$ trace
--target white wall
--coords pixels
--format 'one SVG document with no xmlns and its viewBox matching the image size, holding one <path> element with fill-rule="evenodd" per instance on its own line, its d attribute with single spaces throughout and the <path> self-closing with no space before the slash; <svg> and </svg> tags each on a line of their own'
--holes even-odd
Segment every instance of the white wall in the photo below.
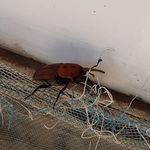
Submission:
<svg viewBox="0 0 150 150">
<path fill-rule="evenodd" d="M 96 63 L 97 59 L 102 55 L 103 61 L 101 67 L 106 72 L 101 81 L 106 85 L 114 89 L 130 94 L 137 94 L 148 102 L 150 102 L 150 44 L 150 0 L 0 0 L 0 44 L 11 48 L 22 54 L 30 56 L 36 59 L 47 63 L 64 62 L 72 62 L 91 65 Z M 111 49 L 110 51 L 105 50 L 107 49 Z"/>
</svg>

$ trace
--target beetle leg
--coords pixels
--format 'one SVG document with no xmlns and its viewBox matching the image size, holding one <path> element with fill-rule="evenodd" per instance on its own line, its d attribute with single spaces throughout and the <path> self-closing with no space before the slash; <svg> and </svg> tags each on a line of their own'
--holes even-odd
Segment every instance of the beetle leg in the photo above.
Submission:
<svg viewBox="0 0 150 150">
<path fill-rule="evenodd" d="M 53 109 L 55 109 L 55 106 L 60 96 L 60 94 L 62 94 L 66 89 L 70 81 L 67 81 L 64 87 L 60 90 L 58 94 L 55 102 L 54 101 Z"/>
<path fill-rule="evenodd" d="M 42 88 L 47 88 L 51 86 L 51 84 L 50 83 L 46 81 L 47 84 L 44 83 L 44 84 L 38 86 L 31 94 L 24 98 L 25 99 L 26 99 L 31 96 L 38 90 Z"/>
</svg>

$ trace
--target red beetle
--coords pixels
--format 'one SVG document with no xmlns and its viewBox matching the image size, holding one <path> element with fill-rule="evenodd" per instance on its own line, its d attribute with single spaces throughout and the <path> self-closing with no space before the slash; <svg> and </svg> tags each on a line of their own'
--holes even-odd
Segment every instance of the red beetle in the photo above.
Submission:
<svg viewBox="0 0 150 150">
<path fill-rule="evenodd" d="M 89 71 L 90 68 L 85 68 L 77 64 L 69 63 L 56 63 L 58 64 L 54 64 L 46 65 L 36 71 L 35 72 L 33 78 L 33 79 L 41 81 L 43 81 L 47 82 L 37 87 L 30 95 L 25 98 L 26 99 L 35 93 L 38 89 L 42 88 L 46 88 L 51 86 L 51 84 L 47 81 L 54 80 L 55 80 L 61 83 L 65 84 L 65 86 L 60 90 L 58 94 L 55 102 L 53 108 L 55 108 L 55 105 L 59 98 L 61 93 L 63 93 L 67 87 L 70 81 L 78 83 L 77 82 L 77 80 L 85 75 L 87 71 Z M 102 59 L 99 59 L 97 63 L 97 64 L 92 67 L 91 66 L 91 71 L 97 71 L 102 73 L 106 73 L 105 72 L 101 70 L 95 69 L 94 68 L 98 66 L 98 65 Z"/>
</svg>

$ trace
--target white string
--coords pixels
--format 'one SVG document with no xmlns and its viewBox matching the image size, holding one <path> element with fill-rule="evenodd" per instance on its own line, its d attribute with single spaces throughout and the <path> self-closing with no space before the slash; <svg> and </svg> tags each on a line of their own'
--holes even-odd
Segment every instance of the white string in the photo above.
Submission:
<svg viewBox="0 0 150 150">
<path fill-rule="evenodd" d="M 150 145 L 149 144 L 145 138 L 141 133 L 137 125 L 135 125 L 138 132 L 143 139 L 146 143 L 149 149 L 150 149 Z"/>
<path fill-rule="evenodd" d="M 92 139 L 90 138 L 98 137 L 98 139 L 95 146 L 95 150 L 97 150 L 98 146 L 101 136 L 104 136 L 104 135 L 102 135 L 103 133 L 107 133 L 111 134 L 111 136 L 112 138 L 113 137 L 115 142 L 118 143 L 119 143 L 119 142 L 113 132 L 107 130 L 103 130 L 103 127 L 105 118 L 103 114 L 101 114 L 102 116 L 102 122 L 100 131 L 97 130 L 92 127 L 98 122 L 96 121 L 94 121 L 97 114 L 100 114 L 97 112 L 95 112 L 92 122 L 90 124 L 90 120 L 88 111 L 88 107 L 93 107 L 91 106 L 95 105 L 97 106 L 99 102 L 100 97 L 102 93 L 101 92 L 103 88 L 107 94 L 109 98 L 109 100 L 105 100 L 105 102 L 108 101 L 108 105 L 107 103 L 104 107 L 108 107 L 110 105 L 114 102 L 113 99 L 113 98 L 110 92 L 103 86 L 101 86 L 99 81 L 97 77 L 97 83 L 99 84 L 94 84 L 92 87 L 87 84 L 87 83 L 91 69 L 89 69 L 89 71 L 87 73 L 86 79 L 84 83 L 84 89 L 82 95 L 78 98 L 74 99 L 76 100 L 80 100 L 81 101 L 83 106 L 84 110 L 85 109 L 87 121 L 87 128 L 82 132 L 81 137 L 83 139 Z M 85 95 L 86 89 L 87 86 L 91 88 L 90 91 L 91 94 L 91 91 L 94 91 L 95 95 L 97 92 L 97 95 L 92 104 L 86 105 L 84 101 L 82 99 L 82 102 L 81 100 L 84 95 Z M 90 136 L 85 136 L 85 134 L 87 131 L 91 131 L 95 134 Z M 107 135 L 107 136 L 105 134 L 105 138 L 106 137 L 110 137 L 110 136 Z M 91 144 L 90 142 L 89 148 L 90 150 Z"/>
<path fill-rule="evenodd" d="M 19 102 L 13 99 L 13 100 L 24 108 L 28 113 L 30 119 L 33 120 L 33 117 L 31 111 Z"/>
<path fill-rule="evenodd" d="M 146 133 L 150 138 L 150 129 L 149 127 L 146 131 Z"/>
<path fill-rule="evenodd" d="M 33 117 L 31 111 L 22 104 L 19 102 L 18 102 L 15 98 L 11 99 L 23 107 L 28 113 L 30 119 L 33 120 Z M 8 95 L 6 94 L 5 94 L 6 96 Z"/>
<path fill-rule="evenodd" d="M 106 92 L 109 98 L 109 100 L 103 100 L 106 101 L 108 101 L 108 105 L 107 103 L 104 107 L 108 107 L 109 106 L 114 102 L 113 97 L 109 91 L 108 91 L 106 87 L 101 86 L 98 90 L 98 94 L 100 97 L 101 93 L 101 91 L 103 88 Z M 103 101 L 102 101 L 102 102 L 103 102 Z"/>
<path fill-rule="evenodd" d="M 99 136 L 95 146 L 95 150 L 97 150 L 99 142 L 100 142 L 100 138 L 102 137 Z"/>
<path fill-rule="evenodd" d="M 91 150 L 91 141 L 89 142 L 89 146 L 88 150 Z"/>
<path fill-rule="evenodd" d="M 102 130 L 104 121 L 104 117 L 102 123 L 101 127 L 101 131 L 97 130 L 92 128 L 93 131 L 94 131 L 95 135 L 89 136 L 90 137 L 83 136 L 87 130 L 88 131 L 90 129 L 91 129 L 91 126 L 89 126 L 89 128 L 85 129 L 82 133 L 81 138 L 86 139 L 90 139 L 96 137 L 98 137 L 98 139 L 95 146 L 95 150 L 97 150 L 99 142 L 100 142 L 100 138 L 103 137 L 111 137 L 109 136 L 105 136 L 101 134 L 104 133 L 109 133 L 114 137 L 114 141 L 118 144 L 120 144 L 120 142 L 119 142 L 114 134 L 115 133 L 113 133 L 110 131 L 106 130 Z"/>
<path fill-rule="evenodd" d="M 105 119 L 103 114 L 101 114 L 103 118 L 101 127 L 101 131 L 96 130 L 93 132 L 97 131 L 95 132 L 100 132 L 100 137 L 102 133 L 109 133 L 114 137 L 114 141 L 117 143 L 120 143 L 117 139 L 114 133 L 108 130 L 103 130 L 104 120 Z M 110 136 L 105 136 L 108 137 Z M 103 134 L 103 136 L 104 136 L 104 135 Z"/>
<path fill-rule="evenodd" d="M 99 142 L 101 137 L 112 137 L 113 136 L 115 142 L 118 144 L 120 143 L 116 137 L 114 133 L 108 130 L 103 130 L 104 120 L 105 118 L 103 114 L 101 114 L 103 118 L 102 120 L 101 129 L 100 131 L 93 128 L 94 122 L 93 124 L 94 121 L 91 122 L 93 123 L 89 124 L 88 122 L 88 128 L 83 131 L 81 135 L 81 138 L 86 139 L 90 139 L 95 137 L 99 137 L 98 138 L 97 142 L 95 146 L 95 150 L 97 150 Z M 90 128 L 91 132 L 92 130 L 94 134 L 95 133 L 94 135 L 88 136 L 84 136 L 84 135 Z M 108 133 L 112 135 L 110 136 L 106 135 L 102 135 L 103 133 Z"/>
<path fill-rule="evenodd" d="M 120 134 L 124 129 L 127 125 L 128 124 L 124 125 L 120 131 L 118 131 L 118 134 L 117 132 L 116 136 Z"/>
<path fill-rule="evenodd" d="M 4 122 L 3 111 L 2 112 L 3 109 L 1 105 L 1 100 L 0 103 L 0 111 L 2 122 L 2 126 L 4 126 Z"/>
<path fill-rule="evenodd" d="M 45 124 L 43 125 L 46 129 L 50 130 L 56 127 L 57 125 L 60 121 L 59 119 L 53 126 L 49 127 Z M 65 106 L 64 108 L 63 106 L 63 111 L 62 116 L 65 114 L 66 110 Z M 55 117 L 57 116 L 51 114 L 50 112 L 50 108 L 48 114 L 50 114 Z"/>
<path fill-rule="evenodd" d="M 93 103 L 94 104 L 98 104 L 99 102 L 100 97 L 102 93 L 101 92 L 103 88 L 107 94 L 109 98 L 109 100 L 104 100 L 100 102 L 108 102 L 108 104 L 107 104 L 103 107 L 108 107 L 109 106 L 114 102 L 112 94 L 108 91 L 106 87 L 102 86 L 99 87 L 97 91 L 97 87 L 95 84 L 92 88 L 96 94 L 96 90 L 97 92 L 98 93 L 96 98 Z"/>
<path fill-rule="evenodd" d="M 61 121 L 58 120 L 53 126 L 49 127 L 45 124 L 44 125 L 45 128 L 49 130 L 50 130 L 56 127 L 56 125 Z"/>
<path fill-rule="evenodd" d="M 122 116 L 129 110 L 134 100 L 136 100 L 137 96 L 138 95 L 134 96 L 132 100 L 130 102 L 128 106 L 121 115 Z"/>
<path fill-rule="evenodd" d="M 84 85 L 84 89 L 82 95 L 78 98 L 75 100 L 81 100 L 82 98 L 85 94 L 86 89 L 87 85 L 87 80 L 88 82 L 89 75 L 91 71 L 91 69 L 89 69 L 89 71 L 87 73 L 86 79 Z"/>
</svg>

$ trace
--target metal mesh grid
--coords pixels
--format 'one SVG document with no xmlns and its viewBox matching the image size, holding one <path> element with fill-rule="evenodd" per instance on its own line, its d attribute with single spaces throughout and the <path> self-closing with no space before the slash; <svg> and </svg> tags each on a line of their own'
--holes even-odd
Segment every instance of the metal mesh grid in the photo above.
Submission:
<svg viewBox="0 0 150 150">
<path fill-rule="evenodd" d="M 87 119 L 86 115 L 85 110 L 81 108 L 77 109 L 72 109 L 74 108 L 68 106 L 64 114 L 63 112 L 64 110 L 62 106 L 67 104 L 63 103 L 66 99 L 72 99 L 68 96 L 72 94 L 67 90 L 61 99 L 63 102 L 59 102 L 59 106 L 61 107 L 57 107 L 55 111 L 52 108 L 58 92 L 59 92 L 60 86 L 54 86 L 48 89 L 41 89 L 35 94 L 31 97 L 25 100 L 24 98 L 32 92 L 40 83 L 33 81 L 31 77 L 21 73 L 4 64 L 0 64 L 0 97 L 1 97 L 0 101 L 0 105 L 6 117 L 3 116 L 1 110 L 1 118 L 2 126 L 4 123 L 2 117 L 6 119 L 5 123 L 9 129 L 13 129 L 13 124 L 15 124 L 17 118 L 21 118 L 23 115 L 28 116 L 32 119 L 40 116 L 44 114 L 49 114 L 58 118 L 63 121 L 82 129 L 86 128 L 86 123 Z M 114 116 L 110 115 L 107 111 L 103 111 L 103 115 L 109 119 L 105 120 L 103 124 L 103 128 L 116 134 L 120 132 L 117 137 L 123 146 L 128 144 L 128 148 L 136 149 L 137 147 L 142 149 L 146 149 L 148 148 L 143 139 L 135 127 L 135 123 L 140 127 L 140 131 L 149 144 L 150 142 L 150 137 L 145 130 L 150 126 L 150 122 L 145 122 L 138 120 L 130 120 L 125 114 L 122 118 L 120 113 L 118 113 Z M 100 130 L 103 118 L 99 115 L 94 118 L 94 110 L 95 109 L 91 108 L 87 111 L 90 117 L 90 121 L 96 120 L 97 123 L 95 124 L 94 128 Z M 108 143 L 106 139 L 103 145 L 103 149 L 109 145 L 109 142 L 114 146 L 113 140 L 110 138 Z M 35 133 L 31 130 L 31 134 L 39 136 L 40 132 Z M 23 108 L 27 108 L 32 114 L 32 115 L 27 111 Z M 30 122 L 37 122 L 35 120 L 30 120 Z M 88 149 L 85 145 L 84 148 Z M 78 94 L 75 91 L 74 94 Z M 93 134 L 90 131 L 89 134 Z M 80 136 L 78 140 L 81 140 Z M 46 149 L 41 147 L 40 149 Z M 116 150 L 116 145 L 114 147 Z M 33 125 L 36 126 L 36 123 Z M 120 147 L 119 144 L 117 147 Z M 73 145 L 72 147 L 71 149 L 73 149 Z M 17 129 L 20 130 L 20 128 Z M 54 130 L 55 132 L 55 127 Z M 59 143 L 55 144 L 56 145 Z"/>
</svg>

